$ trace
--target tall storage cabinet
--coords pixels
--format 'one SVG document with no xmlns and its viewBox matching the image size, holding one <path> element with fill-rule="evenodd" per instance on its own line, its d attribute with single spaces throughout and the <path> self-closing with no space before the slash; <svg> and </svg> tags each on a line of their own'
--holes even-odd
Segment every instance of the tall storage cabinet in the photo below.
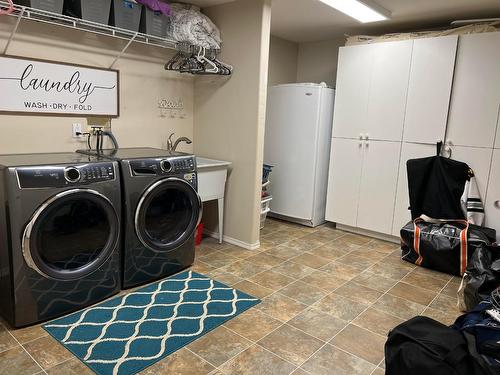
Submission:
<svg viewBox="0 0 500 375">
<path fill-rule="evenodd" d="M 499 121 L 500 101 L 500 32 L 461 35 L 457 55 L 457 60 L 447 133 L 447 141 L 453 145 L 475 147 L 494 148 L 497 125 Z"/>
<path fill-rule="evenodd" d="M 397 186 L 396 201 L 394 211 L 394 218 L 391 232 L 392 236 L 399 236 L 400 229 L 411 219 L 409 208 L 408 188 L 406 162 L 411 159 L 432 156 L 436 151 L 436 143 L 445 139 L 446 130 L 450 100 L 453 82 L 458 36 L 443 36 L 445 37 L 427 38 L 414 40 L 405 118 L 403 139 Z"/>
<path fill-rule="evenodd" d="M 412 40 L 340 48 L 336 102 L 334 117 L 333 134 L 326 216 L 327 220 L 350 226 L 386 233 L 391 232 L 400 153 L 411 59 Z"/>
</svg>

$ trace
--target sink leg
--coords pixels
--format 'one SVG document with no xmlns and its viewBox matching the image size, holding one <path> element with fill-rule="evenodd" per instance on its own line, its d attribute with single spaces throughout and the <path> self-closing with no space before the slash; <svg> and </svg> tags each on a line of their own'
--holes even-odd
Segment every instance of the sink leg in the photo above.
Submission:
<svg viewBox="0 0 500 375">
<path fill-rule="evenodd" d="M 224 198 L 220 198 L 222 199 L 218 199 L 218 221 L 219 239 L 219 243 L 222 244 L 223 242 L 223 235 L 224 209 Z"/>
</svg>

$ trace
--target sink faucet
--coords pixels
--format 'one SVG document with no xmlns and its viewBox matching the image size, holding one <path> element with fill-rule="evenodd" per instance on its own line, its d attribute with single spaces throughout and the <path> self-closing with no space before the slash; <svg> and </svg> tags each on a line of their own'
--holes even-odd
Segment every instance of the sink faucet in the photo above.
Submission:
<svg viewBox="0 0 500 375">
<path fill-rule="evenodd" d="M 172 137 L 173 137 L 175 133 L 171 133 L 167 141 L 167 151 L 171 152 L 175 152 L 177 147 L 180 144 L 178 143 L 184 142 L 188 144 L 191 144 L 192 142 L 189 138 L 185 137 L 181 137 L 176 140 L 174 141 L 176 142 L 172 142 Z"/>
</svg>

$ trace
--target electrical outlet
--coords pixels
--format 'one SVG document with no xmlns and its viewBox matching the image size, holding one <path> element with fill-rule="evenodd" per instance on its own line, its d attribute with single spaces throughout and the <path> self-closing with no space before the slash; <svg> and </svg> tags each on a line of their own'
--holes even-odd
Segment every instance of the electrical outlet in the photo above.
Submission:
<svg viewBox="0 0 500 375">
<path fill-rule="evenodd" d="M 73 123 L 72 126 L 72 137 L 75 138 L 80 138 L 82 137 L 81 132 L 82 134 L 82 125 L 79 123 Z"/>
</svg>

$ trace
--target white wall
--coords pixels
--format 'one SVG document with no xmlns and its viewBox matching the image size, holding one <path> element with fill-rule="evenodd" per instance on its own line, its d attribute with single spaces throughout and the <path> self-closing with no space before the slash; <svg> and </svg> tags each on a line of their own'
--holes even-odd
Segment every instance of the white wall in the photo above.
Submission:
<svg viewBox="0 0 500 375">
<path fill-rule="evenodd" d="M 268 85 L 270 86 L 289 83 L 295 83 L 297 78 L 298 56 L 299 47 L 297 43 L 291 42 L 275 36 L 271 36 L 269 54 L 269 66 Z"/>
<path fill-rule="evenodd" d="M 300 43 L 298 53 L 297 82 L 311 82 L 315 83 L 326 82 L 330 87 L 335 87 L 337 69 L 338 53 L 338 48 L 345 45 L 345 38 L 335 40 L 331 40 L 315 42 Z"/>
<path fill-rule="evenodd" d="M 120 70 L 120 117 L 112 121 L 112 129 L 122 147 L 139 146 L 161 147 L 169 132 L 176 132 L 177 136 L 193 137 L 193 97 L 194 83 L 191 77 L 183 76 L 178 73 L 164 71 L 163 66 L 174 51 L 134 44 L 129 51 L 113 68 Z M 8 54 L 101 67 L 108 67 L 125 43 L 108 37 L 22 20 L 18 33 L 8 49 Z M 0 115 L 0 153 L 19 153 L 69 151 L 85 147 L 85 143 L 71 138 L 72 122 L 87 124 L 86 118 Z M 184 101 L 186 117 L 172 119 L 168 117 L 161 118 L 157 103 L 159 98 L 179 98 Z M 2 51 L 13 25 L 14 18 L 3 16 L 0 25 L 0 51 Z M 178 149 L 191 150 L 192 146 L 182 144 Z"/>
<path fill-rule="evenodd" d="M 195 152 L 199 155 L 233 162 L 226 186 L 225 235 L 228 239 L 250 248 L 259 247 L 260 199 L 267 86 L 271 9 L 269 0 L 239 0 L 234 2 L 204 9 L 204 13 L 208 15 L 221 30 L 224 46 L 222 50 L 222 60 L 234 65 L 235 71 L 230 79 L 203 77 L 197 78 L 195 82 L 195 111 L 194 132 L 195 140 L 204 140 L 195 143 Z M 213 217 L 215 208 L 208 205 L 205 207 L 204 220 L 208 229 L 215 230 Z"/>
</svg>

